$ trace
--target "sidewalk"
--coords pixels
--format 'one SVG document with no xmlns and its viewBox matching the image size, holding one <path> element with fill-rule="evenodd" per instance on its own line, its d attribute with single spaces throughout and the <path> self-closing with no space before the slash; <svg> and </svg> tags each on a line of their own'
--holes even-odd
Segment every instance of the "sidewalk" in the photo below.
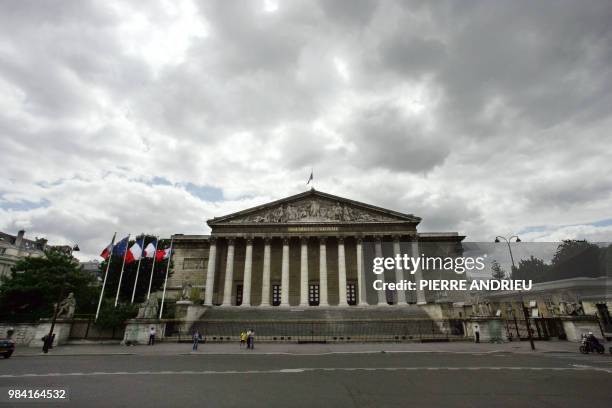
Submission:
<svg viewBox="0 0 612 408">
<path fill-rule="evenodd" d="M 432 353 L 492 353 L 496 352 L 517 353 L 533 353 L 528 342 L 510 342 L 501 344 L 462 342 L 438 343 L 350 343 L 328 344 L 265 343 L 257 344 L 255 350 L 240 349 L 238 343 L 223 343 L 200 344 L 198 352 L 191 352 L 191 343 L 159 343 L 154 346 L 139 345 L 135 346 L 111 345 L 68 345 L 56 347 L 49 352 L 47 356 L 106 355 L 179 355 L 192 354 L 217 355 L 282 354 L 299 355 L 345 353 L 376 353 L 387 352 Z M 536 353 L 578 353 L 578 343 L 559 341 L 542 341 L 536 343 Z M 44 355 L 39 348 L 18 347 L 15 352 L 14 357 Z"/>
</svg>

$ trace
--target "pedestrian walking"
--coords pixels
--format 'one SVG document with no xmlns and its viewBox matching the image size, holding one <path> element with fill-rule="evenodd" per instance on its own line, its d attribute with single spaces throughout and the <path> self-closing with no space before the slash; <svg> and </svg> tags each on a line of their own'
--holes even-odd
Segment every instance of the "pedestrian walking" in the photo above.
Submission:
<svg viewBox="0 0 612 408">
<path fill-rule="evenodd" d="M 475 343 L 480 343 L 480 336 L 479 327 L 478 325 L 474 325 L 474 329 Z"/>
<path fill-rule="evenodd" d="M 254 342 L 255 332 L 252 328 L 251 330 L 250 328 L 247 342 L 248 344 L 250 349 L 253 350 L 254 348 Z"/>
<path fill-rule="evenodd" d="M 249 349 L 251 348 L 252 334 L 251 329 L 248 329 L 246 333 L 246 341 L 247 349 Z"/>
<path fill-rule="evenodd" d="M 149 338 L 148 345 L 154 345 L 155 341 L 156 330 L 155 327 L 151 327 L 149 333 Z"/>
<path fill-rule="evenodd" d="M 245 331 L 243 330 L 240 334 L 240 348 L 247 345 L 247 335 Z"/>
<path fill-rule="evenodd" d="M 198 330 L 195 330 L 192 337 L 193 343 L 192 351 L 197 351 L 199 342 L 202 338 L 202 337 Z"/>
</svg>

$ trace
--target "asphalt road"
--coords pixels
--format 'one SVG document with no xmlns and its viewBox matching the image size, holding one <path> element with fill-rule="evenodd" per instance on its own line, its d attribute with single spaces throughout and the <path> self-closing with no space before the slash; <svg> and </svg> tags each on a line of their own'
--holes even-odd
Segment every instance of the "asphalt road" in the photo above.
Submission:
<svg viewBox="0 0 612 408">
<path fill-rule="evenodd" d="M 526 407 L 612 407 L 612 356 L 561 354 L 523 354 L 503 353 L 481 354 L 459 353 L 372 353 L 368 354 L 287 355 L 174 355 L 154 356 L 132 355 L 118 356 L 24 356 L 0 361 L 0 388 L 4 394 L 11 388 L 23 389 L 60 388 L 68 390 L 69 402 L 0 403 L 0 406 L 155 407 L 275 407 L 382 407 L 389 406 Z M 0 400 L 7 401 L 6 394 Z"/>
</svg>

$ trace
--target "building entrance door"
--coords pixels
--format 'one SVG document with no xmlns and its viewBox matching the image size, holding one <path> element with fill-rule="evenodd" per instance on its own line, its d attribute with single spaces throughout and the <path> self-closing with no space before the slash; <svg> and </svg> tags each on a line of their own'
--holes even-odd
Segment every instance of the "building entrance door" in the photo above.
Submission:
<svg viewBox="0 0 612 408">
<path fill-rule="evenodd" d="M 239 306 L 242 304 L 243 298 L 243 286 L 242 284 L 238 284 L 236 287 L 236 305 Z"/>
<path fill-rule="evenodd" d="M 272 285 L 272 306 L 279 306 L 281 302 L 281 286 L 277 284 L 273 284 L 275 285 Z"/>
<path fill-rule="evenodd" d="M 310 284 L 309 287 L 309 305 L 312 306 L 318 306 L 320 302 L 319 287 L 319 283 L 314 283 L 316 284 Z"/>
</svg>

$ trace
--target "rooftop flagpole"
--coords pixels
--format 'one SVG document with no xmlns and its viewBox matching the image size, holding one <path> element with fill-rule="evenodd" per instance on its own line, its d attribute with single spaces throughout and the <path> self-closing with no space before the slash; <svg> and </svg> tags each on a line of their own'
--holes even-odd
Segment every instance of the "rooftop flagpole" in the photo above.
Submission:
<svg viewBox="0 0 612 408">
<path fill-rule="evenodd" d="M 115 302 L 114 305 L 116 307 L 118 303 L 119 294 L 122 281 L 122 277 L 124 272 L 125 261 L 127 253 L 129 249 L 129 241 L 130 235 L 129 233 L 127 237 L 126 250 L 124 254 L 122 265 L 119 282 L 118 285 Z"/>
<path fill-rule="evenodd" d="M 95 317 L 96 322 L 99 315 L 104 292 L 107 279 L 110 265 L 112 258 L 113 251 L 114 247 L 114 242 L 116 238 L 116 232 L 115 232 L 112 239 L 110 247 L 111 247 L 111 250 L 108 259 L 108 261 L 104 277 L 99 300 Z"/>
</svg>

